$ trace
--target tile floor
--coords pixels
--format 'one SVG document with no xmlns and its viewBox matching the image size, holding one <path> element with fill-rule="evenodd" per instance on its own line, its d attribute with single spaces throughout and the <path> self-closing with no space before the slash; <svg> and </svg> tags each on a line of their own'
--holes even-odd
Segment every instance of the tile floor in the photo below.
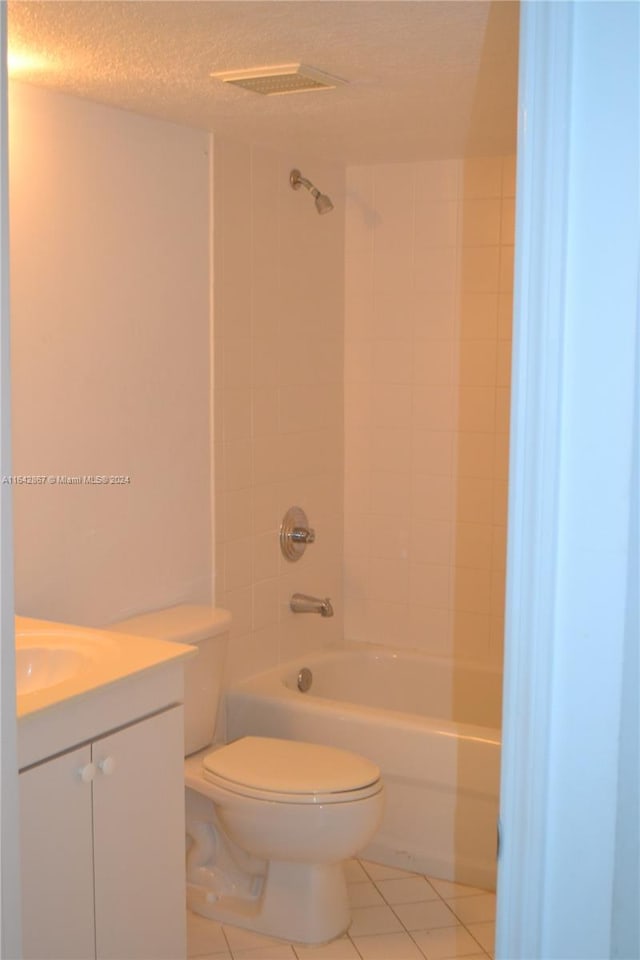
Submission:
<svg viewBox="0 0 640 960">
<path fill-rule="evenodd" d="M 289 943 L 213 922 L 188 913 L 188 957 L 203 960 L 426 960 L 445 960 L 449 958 L 486 959 L 493 956 L 495 895 L 479 889 L 443 881 L 364 861 L 352 860 L 346 865 L 353 916 L 347 935 L 328 944 L 313 947 Z"/>
</svg>

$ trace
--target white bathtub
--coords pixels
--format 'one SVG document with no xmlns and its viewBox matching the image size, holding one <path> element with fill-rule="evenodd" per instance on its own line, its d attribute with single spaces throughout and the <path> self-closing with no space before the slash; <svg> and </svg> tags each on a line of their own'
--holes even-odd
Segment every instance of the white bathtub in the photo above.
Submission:
<svg viewBox="0 0 640 960">
<path fill-rule="evenodd" d="M 495 888 L 496 831 L 499 787 L 501 674 L 497 670 L 483 666 L 454 668 L 450 662 L 413 652 L 360 643 L 311 655 L 255 676 L 232 687 L 226 694 L 227 739 L 253 734 L 324 743 L 349 749 L 373 760 L 381 768 L 386 786 L 386 813 L 380 829 L 362 856 L 383 863 L 489 889 Z M 314 683 L 306 694 L 297 690 L 297 677 L 302 666 L 311 669 Z"/>
</svg>

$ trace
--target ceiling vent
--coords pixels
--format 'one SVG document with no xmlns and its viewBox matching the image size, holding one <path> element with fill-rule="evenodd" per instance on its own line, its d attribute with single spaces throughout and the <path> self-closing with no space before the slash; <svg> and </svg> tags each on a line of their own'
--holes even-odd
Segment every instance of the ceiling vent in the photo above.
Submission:
<svg viewBox="0 0 640 960">
<path fill-rule="evenodd" d="M 212 73 L 211 77 L 263 95 L 271 96 L 334 88 L 346 84 L 344 80 L 331 76 L 320 71 L 300 64 L 285 64 L 244 70 Z"/>
</svg>

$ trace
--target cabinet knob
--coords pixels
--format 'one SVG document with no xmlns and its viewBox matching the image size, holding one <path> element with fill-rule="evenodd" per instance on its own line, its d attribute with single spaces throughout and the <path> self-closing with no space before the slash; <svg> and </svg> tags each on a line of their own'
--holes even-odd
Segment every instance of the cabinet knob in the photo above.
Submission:
<svg viewBox="0 0 640 960">
<path fill-rule="evenodd" d="M 98 762 L 98 766 L 101 771 L 105 775 L 110 775 L 114 772 L 116 767 L 116 761 L 112 756 L 108 756 Z"/>
<path fill-rule="evenodd" d="M 80 780 L 84 783 L 90 783 L 94 778 L 96 774 L 96 767 L 94 763 L 91 762 L 78 769 L 77 773 Z"/>
</svg>

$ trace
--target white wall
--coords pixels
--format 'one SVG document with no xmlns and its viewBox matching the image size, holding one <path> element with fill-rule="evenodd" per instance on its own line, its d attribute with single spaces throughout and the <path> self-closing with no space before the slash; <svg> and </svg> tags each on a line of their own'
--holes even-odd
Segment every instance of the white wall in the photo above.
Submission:
<svg viewBox="0 0 640 960">
<path fill-rule="evenodd" d="M 515 158 L 498 157 L 353 167 L 347 173 L 345 414 L 346 434 L 345 509 L 345 634 L 350 639 L 392 643 L 455 659 L 501 663 L 502 652 L 507 493 Z"/>
<path fill-rule="evenodd" d="M 216 600 L 234 615 L 228 664 L 230 677 L 244 676 L 342 637 L 343 345 L 344 193 L 343 171 L 327 165 L 216 138 L 214 172 L 215 460 Z M 294 504 L 303 507 L 318 537 L 299 562 L 289 563 L 280 555 L 278 531 L 285 510 Z M 297 591 L 333 598 L 336 615 L 332 619 L 290 613 L 289 596 Z M 308 192 L 289 188 L 289 171 L 296 166 L 334 199 L 335 211 L 319 217 Z"/>
<path fill-rule="evenodd" d="M 20 475 L 129 475 L 126 486 L 65 486 L 58 484 L 15 486 L 16 603 L 18 612 L 33 616 L 98 625 L 125 615 L 185 600 L 208 601 L 211 584 L 209 414 L 209 140 L 206 134 L 14 82 L 10 92 L 11 279 L 14 473 Z"/>
</svg>

